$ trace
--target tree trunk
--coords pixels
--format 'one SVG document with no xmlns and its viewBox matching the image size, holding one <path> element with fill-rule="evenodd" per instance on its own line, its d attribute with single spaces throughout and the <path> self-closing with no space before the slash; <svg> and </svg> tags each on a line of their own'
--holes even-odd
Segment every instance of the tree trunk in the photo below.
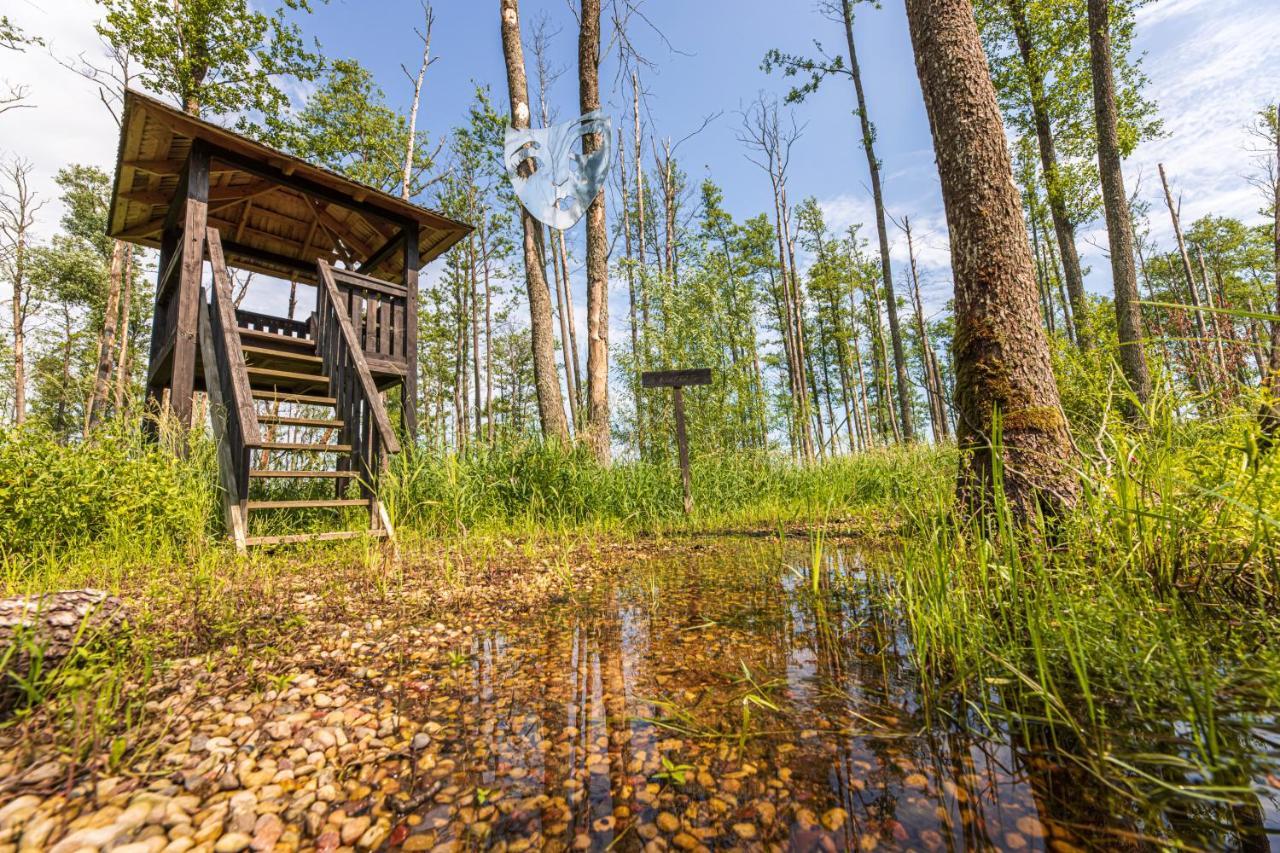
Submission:
<svg viewBox="0 0 1280 853">
<path fill-rule="evenodd" d="M 1276 381 L 1280 373 L 1280 320 L 1273 319 L 1270 323 L 1270 350 L 1263 392 L 1263 405 L 1261 413 L 1261 424 L 1268 448 L 1273 445 L 1280 434 L 1280 401 L 1277 397 Z M 1272 310 L 1280 315 L 1280 104 L 1276 105 L 1274 140 L 1276 151 L 1276 158 L 1272 180 L 1273 239 L 1275 285 L 1276 299 Z"/>
<path fill-rule="evenodd" d="M 124 266 L 124 256 L 127 250 L 126 244 L 118 240 L 113 242 L 107 298 L 103 318 L 103 324 L 98 346 L 98 356 L 93 388 L 86 419 L 87 431 L 93 429 L 105 416 L 112 378 Z"/>
<path fill-rule="evenodd" d="M 545 275 L 544 252 L 541 226 L 533 216 L 522 207 L 523 250 L 530 315 L 530 329 L 533 357 L 534 378 L 541 426 L 544 437 L 564 442 L 568 442 L 568 431 L 555 363 L 550 297 Z M 501 31 L 509 94 L 512 126 L 520 130 L 529 127 L 530 113 L 517 0 L 500 0 Z"/>
<path fill-rule="evenodd" d="M 638 358 L 639 351 L 637 317 L 636 287 L 628 186 L 628 179 L 623 131 L 620 126 L 617 131 L 618 169 L 621 194 L 620 205 L 623 219 L 622 232 L 624 240 L 625 264 L 628 292 L 628 310 L 632 365 L 632 377 L 631 390 L 635 414 L 635 421 L 637 442 L 636 449 L 639 455 L 642 445 L 640 410 L 640 372 Z"/>
<path fill-rule="evenodd" d="M 1088 14 L 1092 79 L 1098 146 L 1098 159 L 1110 251 L 1121 366 L 1131 391 L 1140 403 L 1145 405 L 1151 395 L 1151 381 L 1143 346 L 1144 333 L 1138 288 L 1131 212 L 1124 182 L 1118 136 L 1118 121 L 1112 63 L 1109 18 L 1110 0 L 1088 0 Z M 1141 411 L 1128 406 L 1131 419 L 1141 418 Z"/>
<path fill-rule="evenodd" d="M 1075 226 L 1069 216 L 1059 179 L 1056 150 L 1044 88 L 1044 76 L 1036 60 L 1023 0 L 1007 0 L 1015 36 L 1028 82 L 1030 102 L 1052 221 L 1061 256 L 1067 290 L 1070 297 L 1076 342 L 1083 352 L 1092 348 L 1092 335 L 1088 327 L 1088 310 L 1080 262 L 1075 242 Z"/>
<path fill-rule="evenodd" d="M 611 440 L 608 383 L 608 240 L 604 191 L 602 186 L 586 211 L 587 336 L 587 421 L 585 438 L 594 458 L 601 464 L 609 464 L 611 452 Z M 600 109 L 599 81 L 601 0 L 582 0 L 579 37 L 579 91 L 581 112 L 585 114 Z M 608 142 L 599 133 L 583 134 L 582 148 L 584 157 L 599 149 Z"/>
<path fill-rule="evenodd" d="M 1207 346 L 1209 334 L 1199 295 L 1181 228 L 1178 207 L 1174 202 L 1163 163 L 1158 168 L 1178 247 L 1184 280 L 1190 297 L 1198 337 L 1198 341 L 1190 343 L 1188 347 L 1193 367 L 1193 382 L 1198 392 L 1203 393 L 1206 388 L 1212 387 L 1212 383 L 1206 384 L 1201 374 L 1200 366 L 1203 360 L 1199 354 L 1202 347 Z"/>
<path fill-rule="evenodd" d="M 894 368 L 897 381 L 897 405 L 903 440 L 910 442 L 914 440 L 912 410 L 905 355 L 894 290 L 879 163 L 874 150 L 874 129 L 869 118 L 854 42 L 852 0 L 842 0 L 843 14 L 851 74 L 856 92 L 863 148 L 867 157 L 877 224 L 877 232 L 894 360 Z"/>
<path fill-rule="evenodd" d="M 129 380 L 129 357 L 131 349 L 131 323 L 133 292 L 133 251 L 130 247 L 126 252 L 125 257 L 121 303 L 120 349 L 116 362 L 115 396 L 114 401 L 117 412 L 126 406 Z"/>
<path fill-rule="evenodd" d="M 909 219 L 904 217 L 903 226 L 907 237 L 914 309 L 920 345 L 926 395 L 928 400 L 931 424 L 935 443 L 939 443 L 949 437 L 947 427 L 942 389 L 936 373 L 936 366 L 933 362 L 932 351 L 925 322 L 912 234 Z"/>
<path fill-rule="evenodd" d="M 578 394 L 579 387 L 576 369 L 576 341 L 570 333 L 570 320 L 572 316 L 572 305 L 567 282 L 567 271 L 560 248 L 558 232 L 548 228 L 552 245 L 552 263 L 555 286 L 556 309 L 559 320 L 561 339 L 562 360 L 564 368 L 566 390 L 569 406 L 569 418 L 572 430 L 576 432 L 581 426 L 580 409 Z"/>
<path fill-rule="evenodd" d="M 958 501 L 962 511 L 990 511 L 996 505 L 995 489 L 1000 482 L 1015 524 L 1031 524 L 1040 509 L 1051 515 L 1075 505 L 1081 485 L 1070 464 L 1071 444 L 1052 369 L 1047 338 L 1038 319 L 1035 274 L 1003 125 L 969 0 L 905 0 L 916 63 L 932 132 L 950 235 L 955 287 L 956 334 L 954 342 L 959 446 L 963 452 L 958 485 Z M 1000 417 L 1001 435 L 993 436 L 993 412 Z"/>
</svg>

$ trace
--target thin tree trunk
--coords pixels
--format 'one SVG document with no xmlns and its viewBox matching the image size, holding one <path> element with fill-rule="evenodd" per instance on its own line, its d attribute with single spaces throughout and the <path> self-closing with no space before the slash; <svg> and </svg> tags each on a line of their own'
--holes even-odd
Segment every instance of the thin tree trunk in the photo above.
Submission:
<svg viewBox="0 0 1280 853">
<path fill-rule="evenodd" d="M 1088 0 L 1088 12 L 1092 81 L 1098 144 L 1098 160 L 1109 242 L 1121 367 L 1133 395 L 1144 405 L 1150 398 L 1151 382 L 1143 346 L 1144 337 L 1136 270 L 1132 218 L 1124 182 L 1119 144 L 1117 108 L 1112 63 L 1109 15 L 1111 0 Z M 1141 417 L 1140 410 L 1132 409 L 1129 413 L 1134 420 Z"/>
<path fill-rule="evenodd" d="M 1188 345 L 1194 372 L 1193 383 L 1199 393 L 1204 393 L 1207 388 L 1212 387 L 1212 382 L 1205 384 L 1200 367 L 1205 358 L 1200 355 L 1202 348 L 1208 345 L 1209 334 L 1193 272 L 1182 232 L 1178 207 L 1174 202 L 1164 167 L 1161 162 L 1158 168 L 1177 243 L 1184 279 L 1193 309 L 1194 320 L 1199 340 Z"/>
<path fill-rule="evenodd" d="M 115 385 L 115 406 L 118 411 L 122 410 L 127 402 L 129 378 L 129 359 L 131 348 L 131 324 L 133 293 L 133 252 L 131 247 L 126 253 L 121 308 L 120 350 L 116 361 L 117 367 Z"/>
<path fill-rule="evenodd" d="M 1280 434 L 1280 401 L 1277 394 L 1276 377 L 1280 375 L 1280 320 L 1272 319 L 1270 323 L 1270 349 L 1265 377 L 1262 384 L 1263 402 L 1260 414 L 1260 421 L 1268 447 L 1272 446 Z M 1273 221 L 1273 253 L 1276 296 L 1272 311 L 1280 315 L 1280 102 L 1275 107 L 1274 141 L 1276 158 L 1273 165 L 1271 178 Z"/>
<path fill-rule="evenodd" d="M 632 397 L 635 410 L 635 420 L 637 444 L 637 455 L 641 452 L 643 442 L 640 412 L 640 378 L 636 288 L 633 248 L 633 237 L 631 227 L 628 173 L 626 163 L 626 149 L 624 142 L 623 130 L 620 126 L 617 131 L 618 170 L 621 192 L 620 204 L 623 220 L 622 231 L 624 239 L 625 265 L 628 290 L 628 309 L 630 338 L 632 361 Z"/>
<path fill-rule="evenodd" d="M 947 428 L 941 387 L 935 374 L 935 366 L 930 357 L 932 350 L 923 314 L 923 307 L 919 284 L 919 279 L 909 218 L 904 217 L 903 226 L 907 237 L 914 309 L 920 344 L 926 394 L 929 404 L 930 418 L 935 444 L 947 438 Z"/>
<path fill-rule="evenodd" d="M 604 191 L 602 186 L 586 211 L 587 343 L 587 416 L 586 440 L 594 458 L 601 464 L 608 464 L 611 456 L 611 439 L 608 376 L 608 240 Z M 600 109 L 599 81 L 601 0 L 582 0 L 579 36 L 579 91 L 581 112 L 585 114 Z M 609 143 L 600 133 L 583 134 L 582 149 L 584 157 Z"/>
<path fill-rule="evenodd" d="M 555 363 L 551 313 L 550 296 L 545 276 L 544 251 L 541 226 L 529 212 L 522 208 L 523 251 L 530 316 L 530 329 L 535 384 L 541 428 L 544 436 L 550 439 L 568 442 L 569 436 Z M 512 126 L 518 129 L 529 128 L 530 113 L 517 0 L 500 0 L 501 30 L 509 93 Z"/>
<path fill-rule="evenodd" d="M 879 162 L 874 151 L 874 128 L 869 118 L 854 41 L 852 0 L 842 0 L 843 14 L 851 74 L 856 92 L 863 147 L 868 161 L 876 220 L 883 281 L 885 286 L 887 309 L 894 356 L 894 368 L 897 379 L 897 395 L 898 415 L 902 428 L 902 437 L 908 443 L 915 439 L 905 353 L 894 291 Z"/>
<path fill-rule="evenodd" d="M 1050 361 L 1049 345 L 1038 314 L 1034 267 L 998 105 L 969 0 L 905 0 L 919 77 L 931 128 L 950 235 L 955 287 L 955 355 L 960 447 L 963 453 L 957 491 L 963 511 L 992 510 L 999 481 L 1015 523 L 1030 524 L 1041 509 L 1050 514 L 1072 507 L 1078 499 L 1080 484 L 1070 465 L 1071 444 Z M 993 433 L 993 411 L 1001 420 L 998 457 Z"/>
<path fill-rule="evenodd" d="M 569 408 L 569 420 L 572 431 L 576 433 L 581 425 L 578 395 L 578 385 L 573 356 L 576 346 L 571 340 L 569 323 L 572 309 L 566 282 L 565 267 L 562 262 L 558 238 L 555 231 L 548 227 L 552 248 L 552 262 L 555 287 L 556 309 L 560 325 L 562 357 Z"/>
<path fill-rule="evenodd" d="M 423 8 L 425 20 L 425 33 L 419 33 L 424 46 L 421 64 L 414 81 L 413 94 L 408 120 L 407 137 L 402 179 L 402 197 L 406 200 L 410 199 L 413 169 L 416 147 L 416 124 L 425 74 L 430 63 L 430 51 L 434 14 L 430 3 L 424 3 Z"/>
<path fill-rule="evenodd" d="M 86 415 L 86 434 L 101 422 L 105 416 L 111 386 L 122 282 L 124 271 L 124 256 L 127 250 L 126 244 L 117 240 L 113 242 L 106 304 L 104 309 L 103 324 L 97 348 L 98 355 L 92 393 Z"/>
<path fill-rule="evenodd" d="M 495 429 L 493 403 L 493 355 L 492 332 L 492 299 L 490 257 L 487 222 L 482 218 L 479 229 L 483 264 L 485 313 L 485 409 L 487 440 L 491 445 L 495 439 Z"/>
<path fill-rule="evenodd" d="M 1044 74 L 1038 64 L 1031 38 L 1024 0 L 1007 0 L 1015 36 L 1028 83 L 1030 102 L 1052 221 L 1061 256 L 1066 284 L 1071 303 L 1076 340 L 1080 349 L 1086 351 L 1093 347 L 1092 335 L 1088 325 L 1088 309 L 1081 266 L 1075 241 L 1075 225 L 1069 217 L 1059 175 L 1058 161 L 1044 85 Z"/>
<path fill-rule="evenodd" d="M 570 346 L 570 355 L 573 361 L 575 382 L 575 396 L 579 403 L 579 414 L 581 414 L 581 402 L 584 390 L 583 385 L 583 373 L 580 361 L 580 350 L 577 342 L 576 327 L 576 312 L 573 305 L 568 269 L 567 246 L 563 231 L 555 231 L 555 240 L 559 254 L 565 292 Z"/>
<path fill-rule="evenodd" d="M 1209 283 L 1207 267 L 1202 246 L 1196 246 L 1201 274 L 1201 283 L 1204 289 L 1205 305 L 1209 315 L 1207 321 L 1212 327 L 1211 331 L 1217 363 L 1218 374 L 1217 379 L 1225 382 L 1229 381 L 1229 375 L 1223 343 L 1223 333 L 1221 327 L 1221 318 L 1216 312 L 1212 288 Z M 1224 386 L 1223 391 L 1227 390 Z"/>
</svg>

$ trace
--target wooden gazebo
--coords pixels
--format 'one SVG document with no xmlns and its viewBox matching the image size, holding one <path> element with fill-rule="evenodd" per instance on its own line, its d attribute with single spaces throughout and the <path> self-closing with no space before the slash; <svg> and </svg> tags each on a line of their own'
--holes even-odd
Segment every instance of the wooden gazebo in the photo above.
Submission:
<svg viewBox="0 0 1280 853">
<path fill-rule="evenodd" d="M 164 405 L 183 427 L 191 427 L 193 393 L 206 390 L 212 404 L 229 528 L 238 546 L 357 535 L 358 531 L 250 536 L 249 513 L 256 510 L 309 510 L 368 505 L 372 533 L 391 533 L 376 493 L 376 480 L 388 454 L 400 449 L 380 393 L 399 384 L 406 402 L 416 399 L 417 278 L 420 268 L 466 235 L 470 227 L 129 91 L 125 98 L 114 191 L 108 220 L 109 236 L 160 250 L 147 386 L 149 404 Z M 236 310 L 226 268 L 240 268 L 317 287 L 316 310 L 305 320 Z M 298 484 L 318 478 L 338 484 L 331 498 L 252 500 L 250 482 Z M 401 406 L 406 434 L 414 433 L 414 405 Z M 302 453 L 307 460 L 334 460 L 330 469 L 290 457 Z M 212 272 L 208 293 L 202 286 L 206 261 Z M 281 430 L 304 434 L 289 441 L 278 440 Z M 348 497 L 352 481 L 360 484 L 360 498 Z"/>
</svg>

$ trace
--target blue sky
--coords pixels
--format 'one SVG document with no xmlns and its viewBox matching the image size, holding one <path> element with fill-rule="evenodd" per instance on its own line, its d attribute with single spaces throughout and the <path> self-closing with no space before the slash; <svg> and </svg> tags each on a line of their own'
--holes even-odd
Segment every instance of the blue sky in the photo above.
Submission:
<svg viewBox="0 0 1280 853">
<path fill-rule="evenodd" d="M 1138 44 L 1168 133 L 1142 147 L 1126 165 L 1128 183 L 1153 203 L 1159 199 L 1155 164 L 1164 161 L 1183 200 L 1185 220 L 1211 212 L 1254 219 L 1260 202 L 1243 177 L 1253 168 L 1244 127 L 1261 104 L 1280 97 L 1280 15 L 1276 0 L 1161 0 L 1140 13 Z M 723 112 L 704 132 L 686 142 L 678 154 L 693 182 L 708 174 L 723 187 L 730 210 L 740 218 L 772 209 L 766 175 L 748 161 L 737 138 L 739 108 L 762 91 L 783 94 L 785 82 L 759 71 L 760 58 L 770 46 L 803 53 L 818 38 L 832 51 L 841 48 L 841 29 L 815 12 L 811 0 L 646 0 L 643 9 L 671 44 L 637 24 L 636 38 L 656 68 L 645 73 L 648 132 L 679 139 L 698 127 L 707 115 Z M 950 293 L 945 227 L 931 147 L 900 0 L 885 0 L 884 9 L 860 11 L 857 38 L 891 214 L 912 216 L 925 272 L 927 302 L 937 309 Z M 22 55 L 0 54 L 0 79 L 30 83 L 36 109 L 0 116 L 0 154 L 26 156 L 37 166 L 36 187 L 51 200 L 57 194 L 51 178 L 61 164 L 78 161 L 111 167 L 116 130 L 92 91 L 41 50 Z M 834 79 L 795 112 L 806 129 L 795 151 L 789 185 L 792 201 L 815 195 L 835 228 L 863 221 L 873 233 L 866 164 L 855 137 L 851 86 Z M 506 105 L 506 90 L 499 42 L 497 0 L 436 0 L 435 56 L 424 94 L 422 126 L 439 136 L 464 117 L 474 81 L 492 85 L 497 103 Z M 329 56 L 352 56 L 371 68 L 393 104 L 404 106 L 410 95 L 400 64 L 416 67 L 419 48 L 413 29 L 422 16 L 417 0 L 334 0 L 301 22 Z M 53 51 L 64 56 L 99 50 L 91 27 L 98 10 L 91 0 L 10 0 L 5 11 L 25 27 L 48 36 Z M 544 13 L 559 32 L 552 45 L 553 61 L 566 69 L 551 98 L 563 119 L 577 113 L 575 21 L 566 0 L 522 0 L 526 40 L 535 18 Z M 1081 248 L 1094 289 L 1106 289 L 1105 231 L 1095 222 L 1081 229 Z M 606 55 L 602 86 L 607 111 L 630 122 L 630 88 L 614 89 L 615 52 Z M 621 339 L 624 291 L 614 288 L 615 339 Z M 1158 240 L 1168 237 L 1167 217 L 1155 206 L 1151 229 Z M 58 208 L 52 203 L 41 213 L 44 233 L 56 227 Z M 905 263 L 905 241 L 894 232 L 894 258 Z M 279 295 L 262 294 L 263 305 L 273 306 Z"/>
</svg>

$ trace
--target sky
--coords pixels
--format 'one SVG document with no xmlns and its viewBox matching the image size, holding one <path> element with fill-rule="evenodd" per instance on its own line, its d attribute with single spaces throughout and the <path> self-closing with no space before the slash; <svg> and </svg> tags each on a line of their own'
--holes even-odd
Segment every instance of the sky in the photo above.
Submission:
<svg viewBox="0 0 1280 853">
<path fill-rule="evenodd" d="M 1245 178 L 1255 166 L 1247 127 L 1262 104 L 1280 99 L 1280 0 L 1160 0 L 1139 12 L 1137 44 L 1166 133 L 1144 145 L 1125 163 L 1127 185 L 1151 203 L 1151 234 L 1160 243 L 1172 239 L 1157 176 L 1157 163 L 1164 163 L 1183 207 L 1184 222 L 1211 213 L 1259 221 L 1260 198 Z M 767 175 L 748 160 L 740 140 L 741 112 L 758 94 L 785 95 L 788 82 L 759 68 L 767 49 L 812 53 L 814 39 L 834 51 L 843 45 L 842 29 L 816 12 L 812 0 L 645 0 L 642 7 L 650 25 L 636 21 L 631 35 L 653 67 L 642 71 L 647 132 L 679 141 L 711 119 L 705 129 L 684 141 L 676 153 L 694 186 L 708 175 L 724 189 L 727 207 L 739 220 L 773 208 Z M 4 12 L 30 32 L 44 36 L 49 47 L 20 54 L 0 51 L 0 81 L 28 84 L 34 108 L 0 114 L 0 156 L 23 156 L 35 166 L 34 187 L 49 203 L 41 212 L 40 232 L 48 236 L 57 226 L 55 171 L 72 161 L 112 168 L 118 131 L 93 89 L 54 59 L 102 52 L 92 27 L 101 12 L 91 0 L 7 0 Z M 936 313 L 950 296 L 949 259 L 940 191 L 901 0 L 884 0 L 882 10 L 864 6 L 857 19 L 857 42 L 890 216 L 912 218 L 927 307 Z M 793 112 L 804 130 L 794 152 L 788 186 L 791 200 L 816 197 L 834 229 L 861 222 L 869 237 L 875 233 L 866 161 L 855 134 L 854 95 L 847 81 L 831 80 Z M 498 0 L 435 0 L 434 56 L 423 95 L 419 125 L 438 137 L 463 120 L 476 83 L 491 85 L 498 106 L 508 103 L 498 26 Z M 406 107 L 412 91 L 401 64 L 416 70 L 422 49 L 413 28 L 421 24 L 420 0 L 330 0 L 299 21 L 328 57 L 353 57 L 371 69 L 393 106 Z M 527 46 L 533 25 L 540 16 L 548 18 L 553 63 L 566 70 L 549 96 L 561 120 L 577 115 L 576 22 L 568 0 L 522 0 L 521 12 Z M 1110 280 L 1102 222 L 1080 228 L 1080 249 L 1091 289 L 1102 293 Z M 616 79 L 618 51 L 606 49 L 601 82 L 605 111 L 630 128 L 630 88 Z M 612 338 L 622 340 L 626 312 L 624 284 L 611 284 Z M 581 263 L 573 270 L 579 328 L 586 328 Z M 893 257 L 902 281 L 906 239 L 890 224 Z M 280 292 L 251 293 L 255 307 L 279 310 Z M 571 239 L 581 241 L 581 222 Z"/>
</svg>

